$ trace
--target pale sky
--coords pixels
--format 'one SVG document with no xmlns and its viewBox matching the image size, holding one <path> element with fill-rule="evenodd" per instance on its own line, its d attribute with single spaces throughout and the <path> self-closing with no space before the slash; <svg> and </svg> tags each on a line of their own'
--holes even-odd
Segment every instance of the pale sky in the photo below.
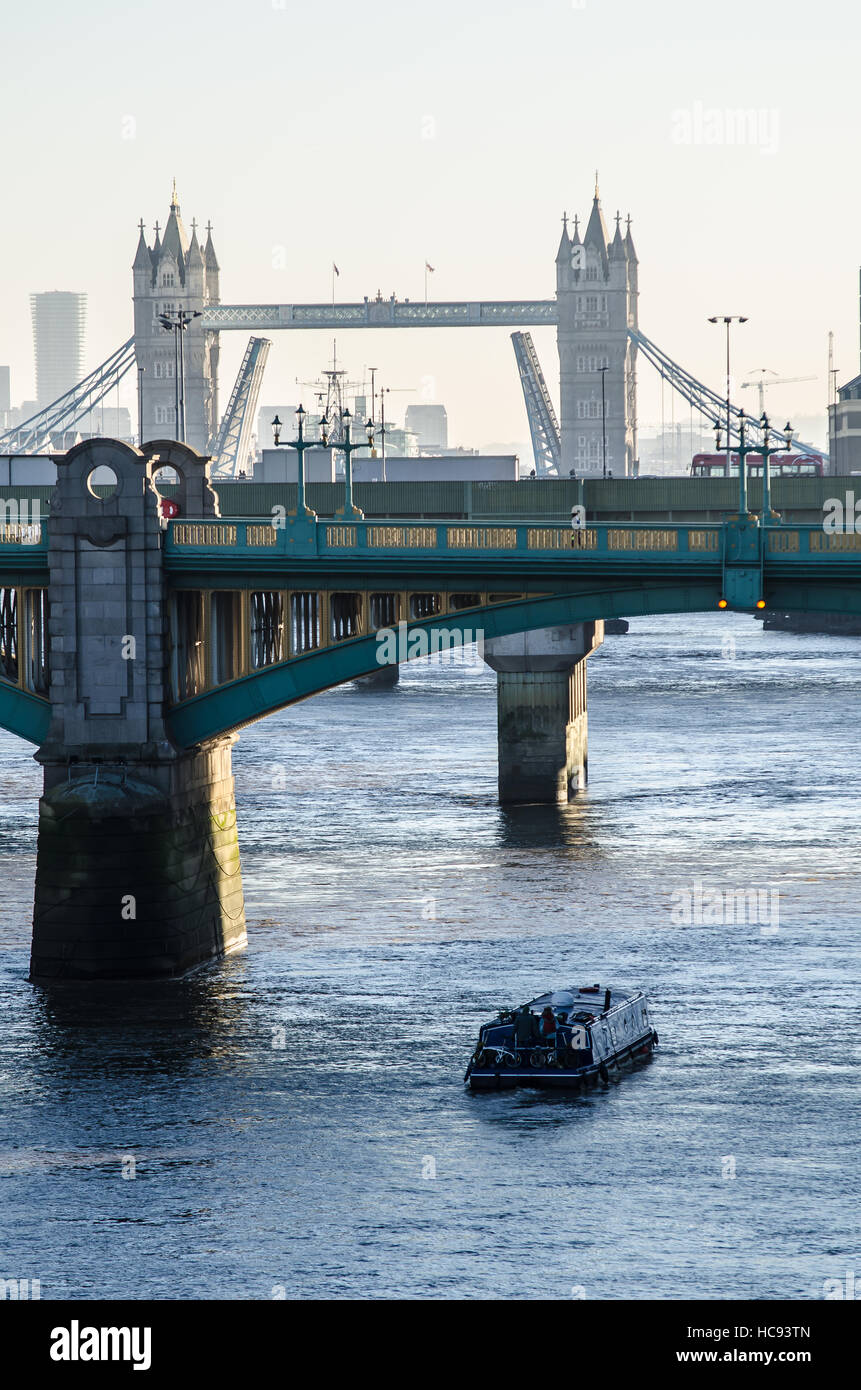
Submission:
<svg viewBox="0 0 861 1390">
<path fill-rule="evenodd" d="M 672 356 L 720 390 L 723 342 L 707 315 L 744 312 L 751 321 L 735 333 L 734 372 L 741 380 L 756 367 L 818 381 L 774 389 L 769 409 L 782 420 L 824 411 L 829 328 L 842 381 L 859 371 L 858 281 L 861 195 L 857 166 L 861 18 L 849 0 L 729 0 L 696 9 L 681 0 L 438 0 L 431 6 L 376 0 L 314 4 L 290 0 L 43 1 L 4 13 L 3 175 L 7 204 L 0 237 L 0 363 L 11 364 L 13 403 L 35 394 L 28 293 L 48 289 L 84 291 L 90 302 L 85 364 L 95 366 L 131 333 L 131 268 L 139 221 L 165 223 L 174 175 L 185 222 L 213 220 L 224 303 L 327 301 L 333 260 L 339 264 L 338 297 L 351 302 L 376 293 L 422 299 L 426 259 L 436 267 L 429 294 L 438 299 L 552 297 L 562 211 L 587 216 L 597 167 L 605 217 L 631 212 L 640 265 L 640 326 Z M 508 329 L 342 333 L 338 353 L 355 375 L 374 364 L 384 385 L 430 389 L 448 407 L 451 442 L 476 445 L 528 437 Z M 328 334 L 276 334 L 263 389 L 265 400 L 295 400 L 295 378 L 313 379 L 332 352 Z M 660 390 L 651 367 L 640 365 L 640 423 L 660 419 Z M 248 335 L 222 336 L 221 399 L 224 404 Z M 559 397 L 554 333 L 533 334 L 552 394 Z M 121 401 L 133 405 L 134 381 L 129 377 Z M 678 400 L 674 417 L 687 423 L 689 410 Z M 415 395 L 393 397 L 397 415 Z"/>
</svg>

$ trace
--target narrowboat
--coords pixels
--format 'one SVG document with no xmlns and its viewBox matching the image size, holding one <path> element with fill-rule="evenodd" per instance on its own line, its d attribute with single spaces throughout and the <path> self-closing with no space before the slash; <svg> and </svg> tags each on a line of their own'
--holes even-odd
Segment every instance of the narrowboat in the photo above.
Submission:
<svg viewBox="0 0 861 1390">
<path fill-rule="evenodd" d="M 492 1090 L 519 1086 L 542 1087 L 579 1087 L 592 1082 L 609 1080 L 610 1072 L 626 1062 L 650 1056 L 659 1041 L 651 1022 L 644 992 L 627 993 L 596 985 L 547 992 L 514 1010 L 502 1009 L 496 1018 L 480 1027 L 477 1045 L 468 1064 L 464 1081 L 473 1090 Z"/>
</svg>

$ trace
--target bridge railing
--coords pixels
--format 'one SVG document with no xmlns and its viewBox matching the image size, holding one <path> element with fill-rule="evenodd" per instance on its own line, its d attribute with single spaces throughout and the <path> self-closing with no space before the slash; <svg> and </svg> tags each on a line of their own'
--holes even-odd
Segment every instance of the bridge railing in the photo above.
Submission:
<svg viewBox="0 0 861 1390">
<path fill-rule="evenodd" d="M 46 549 L 47 543 L 47 535 L 43 524 L 39 522 L 20 522 L 2 521 L 0 525 L 0 547 L 21 547 Z"/>
<path fill-rule="evenodd" d="M 678 555 L 715 559 L 721 551 L 722 525 L 590 524 L 576 530 L 569 526 L 534 523 L 480 524 L 457 522 L 374 521 L 366 520 L 325 521 L 296 526 L 294 518 L 278 517 L 249 520 L 174 520 L 169 524 L 166 548 L 168 555 L 198 554 L 263 553 L 345 558 L 357 554 L 458 556 L 521 554 L 533 556 L 560 554 L 620 558 L 623 554 Z"/>
</svg>

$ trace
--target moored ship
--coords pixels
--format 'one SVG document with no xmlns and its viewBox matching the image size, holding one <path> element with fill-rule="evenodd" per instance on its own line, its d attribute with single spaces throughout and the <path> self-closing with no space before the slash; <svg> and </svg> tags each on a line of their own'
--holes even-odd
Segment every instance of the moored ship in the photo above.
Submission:
<svg viewBox="0 0 861 1390">
<path fill-rule="evenodd" d="M 477 1045 L 467 1067 L 465 1082 L 474 1090 L 491 1090 L 519 1086 L 542 1087 L 577 1087 L 596 1081 L 609 1079 L 610 1072 L 624 1063 L 649 1056 L 659 1041 L 651 1022 L 646 997 L 642 990 L 630 994 L 597 985 L 558 990 L 543 994 L 514 1010 L 502 1010 L 494 1021 L 481 1025 Z"/>
</svg>

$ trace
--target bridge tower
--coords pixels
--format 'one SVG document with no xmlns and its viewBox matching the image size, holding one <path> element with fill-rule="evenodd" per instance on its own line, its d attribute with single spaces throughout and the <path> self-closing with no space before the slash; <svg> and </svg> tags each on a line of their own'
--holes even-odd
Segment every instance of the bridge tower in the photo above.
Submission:
<svg viewBox="0 0 861 1390">
<path fill-rule="evenodd" d="M 632 475 L 637 454 L 636 419 L 636 347 L 628 340 L 628 329 L 637 328 L 638 264 L 628 219 L 624 237 L 617 212 L 614 238 L 610 239 L 606 230 L 596 179 L 592 209 L 582 240 L 577 216 L 571 235 L 566 214 L 556 260 L 557 286 L 562 472 L 565 477 L 573 470 L 578 476 L 601 476 L 603 469 L 603 449 L 606 436 L 606 468 L 615 477 Z M 606 368 L 604 383 L 605 417 L 602 421 L 602 368 Z"/>
<path fill-rule="evenodd" d="M 137 366 L 144 374 L 138 378 L 142 396 L 143 440 L 178 438 L 176 411 L 176 375 L 174 334 L 167 332 L 159 322 L 158 314 L 182 310 L 202 312 L 207 305 L 220 303 L 219 266 L 212 240 L 211 226 L 207 224 L 205 244 L 201 247 L 194 221 L 190 239 L 185 229 L 174 183 L 168 220 L 163 233 L 156 222 L 154 243 L 149 247 L 141 220 L 138 244 L 133 266 L 134 334 Z M 218 332 L 207 331 L 194 319 L 185 333 L 185 393 L 186 443 L 201 452 L 206 452 L 218 427 L 217 381 L 219 348 Z"/>
<path fill-rule="evenodd" d="M 245 946 L 246 937 L 229 734 L 182 751 L 171 743 L 164 722 L 170 679 L 168 648 L 171 618 L 164 574 L 157 482 L 159 469 L 169 466 L 178 476 L 182 512 L 203 519 L 218 516 L 217 499 L 208 484 L 206 459 L 176 441 L 156 440 L 143 452 L 111 439 L 84 441 L 58 461 L 58 481 L 51 500 L 49 539 L 50 728 L 36 756 L 44 771 L 44 792 L 40 801 L 31 972 L 33 981 L 69 981 L 151 979 L 175 976 Z"/>
</svg>

